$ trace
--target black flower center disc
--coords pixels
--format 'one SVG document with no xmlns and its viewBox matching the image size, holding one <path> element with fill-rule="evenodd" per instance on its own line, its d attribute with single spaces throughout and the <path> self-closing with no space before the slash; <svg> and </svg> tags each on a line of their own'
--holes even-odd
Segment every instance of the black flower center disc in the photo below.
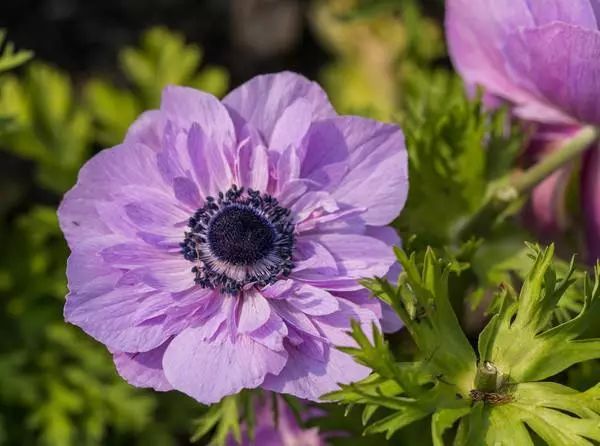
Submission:
<svg viewBox="0 0 600 446">
<path fill-rule="evenodd" d="M 204 205 L 189 220 L 188 225 L 190 229 L 181 244 L 182 253 L 186 259 L 194 263 L 192 271 L 195 275 L 195 282 L 205 288 L 219 288 L 223 293 L 235 294 L 248 285 L 264 286 L 276 282 L 280 277 L 289 275 L 293 267 L 292 254 L 294 243 L 294 226 L 289 210 L 279 205 L 278 201 L 267 194 L 232 186 L 227 192 L 219 194 L 219 198 L 208 197 Z"/>
<path fill-rule="evenodd" d="M 208 229 L 208 242 L 214 255 L 221 260 L 236 265 L 251 265 L 262 259 L 272 251 L 276 235 L 275 229 L 266 218 L 259 215 L 251 206 L 236 204 L 224 209 L 211 220 Z"/>
</svg>

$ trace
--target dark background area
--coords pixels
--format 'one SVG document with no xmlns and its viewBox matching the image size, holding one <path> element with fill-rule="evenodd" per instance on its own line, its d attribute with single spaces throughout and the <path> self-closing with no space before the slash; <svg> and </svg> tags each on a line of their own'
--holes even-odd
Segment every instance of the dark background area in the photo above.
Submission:
<svg viewBox="0 0 600 446">
<path fill-rule="evenodd" d="M 288 69 L 298 71 L 313 78 L 328 57 L 316 42 L 307 23 L 306 14 L 310 2 L 298 0 L 116 0 L 22 0 L 18 1 L 4 1 L 0 6 L 0 27 L 6 28 L 11 39 L 18 47 L 32 49 L 38 59 L 52 63 L 69 72 L 76 79 L 84 77 L 90 72 L 110 75 L 116 71 L 118 49 L 137 42 L 142 32 L 152 26 L 163 25 L 183 33 L 189 41 L 200 44 L 204 49 L 206 63 L 225 66 L 231 74 L 232 85 L 236 85 L 258 73 Z"/>
</svg>

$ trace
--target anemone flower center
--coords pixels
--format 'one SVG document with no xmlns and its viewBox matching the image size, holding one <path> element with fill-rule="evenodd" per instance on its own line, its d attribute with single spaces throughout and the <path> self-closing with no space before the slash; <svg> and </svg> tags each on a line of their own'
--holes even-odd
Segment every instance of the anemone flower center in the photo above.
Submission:
<svg viewBox="0 0 600 446">
<path fill-rule="evenodd" d="M 273 243 L 276 237 L 275 229 L 266 218 L 260 215 L 250 205 L 234 204 L 224 209 L 211 220 L 208 229 L 208 242 L 214 255 L 221 260 L 236 265 L 252 265 L 270 253 L 273 248 Z"/>
<path fill-rule="evenodd" d="M 292 257 L 294 242 L 294 228 L 290 211 L 279 205 L 278 201 L 269 195 L 249 189 L 247 191 L 234 185 L 228 191 L 219 193 L 218 198 L 208 197 L 202 208 L 198 209 L 188 222 L 189 228 L 181 245 L 182 253 L 186 259 L 194 263 L 192 271 L 195 275 L 195 282 L 203 288 L 217 288 L 228 294 L 236 294 L 247 286 L 266 286 L 289 274 L 293 268 Z"/>
</svg>

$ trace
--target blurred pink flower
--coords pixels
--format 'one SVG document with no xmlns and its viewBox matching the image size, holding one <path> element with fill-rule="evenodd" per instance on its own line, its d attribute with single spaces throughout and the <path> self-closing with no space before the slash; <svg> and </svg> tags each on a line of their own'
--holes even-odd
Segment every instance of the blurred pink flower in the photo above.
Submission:
<svg viewBox="0 0 600 446">
<path fill-rule="evenodd" d="M 600 125 L 600 0 L 447 0 L 446 30 L 451 57 L 455 66 L 468 85 L 483 85 L 488 93 L 512 104 L 514 113 L 519 118 L 544 125 L 543 132 L 537 136 L 536 146 L 544 139 L 549 146 L 542 150 L 552 150 L 575 127 L 586 124 Z M 600 170 L 598 149 L 594 147 L 584 158 L 581 185 L 582 208 L 586 221 L 587 248 L 590 261 L 600 257 L 600 245 L 598 241 L 600 229 Z M 571 166 L 567 166 L 542 183 L 533 194 L 530 210 L 536 218 L 534 225 L 542 227 L 545 231 L 561 229 L 564 225 L 564 210 L 560 203 L 564 198 L 564 190 Z"/>
</svg>

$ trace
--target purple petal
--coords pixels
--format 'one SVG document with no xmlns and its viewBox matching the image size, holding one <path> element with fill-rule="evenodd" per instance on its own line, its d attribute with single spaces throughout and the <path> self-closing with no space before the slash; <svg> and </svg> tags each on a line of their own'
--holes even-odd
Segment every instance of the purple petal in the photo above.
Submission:
<svg viewBox="0 0 600 446">
<path fill-rule="evenodd" d="M 313 120 L 328 118 L 336 115 L 324 91 L 315 83 L 297 74 L 289 72 L 281 73 L 257 76 L 231 92 L 224 98 L 223 103 L 235 111 L 247 122 L 261 132 L 265 141 L 270 141 L 277 123 L 287 108 L 299 99 L 305 100 L 311 104 Z"/>
<path fill-rule="evenodd" d="M 312 336 L 316 338 L 322 338 L 311 319 L 303 312 L 298 310 L 293 306 L 289 304 L 284 300 L 273 300 L 271 303 L 273 309 L 289 326 L 291 325 L 304 334 Z"/>
<path fill-rule="evenodd" d="M 339 306 L 338 299 L 325 290 L 309 285 L 305 284 L 296 288 L 292 294 L 286 298 L 286 302 L 290 304 L 307 315 L 316 316 L 320 316 L 330 314 L 338 310 Z"/>
<path fill-rule="evenodd" d="M 487 90 L 494 94 L 516 102 L 521 102 L 532 97 L 529 93 L 513 83 L 505 68 L 504 57 L 501 50 L 505 36 L 512 30 L 526 26 L 533 26 L 534 22 L 526 0 L 447 0 L 446 5 L 446 31 L 450 54 L 454 65 L 461 74 L 468 84 L 477 84 L 485 86 Z"/>
<path fill-rule="evenodd" d="M 236 393 L 245 388 L 256 388 L 262 384 L 266 375 L 280 373 L 287 360 L 287 353 L 283 351 L 277 352 L 269 349 L 245 336 L 238 336 L 233 343 L 229 336 L 221 336 L 220 339 L 209 342 L 202 340 L 202 328 L 188 328 L 175 337 L 165 352 L 163 366 L 166 377 L 173 387 L 206 404 L 218 402 L 222 397 Z"/>
<path fill-rule="evenodd" d="M 262 386 L 263 388 L 277 392 L 291 394 L 297 397 L 314 401 L 318 401 L 323 394 L 339 389 L 338 383 L 347 383 L 359 381 L 369 375 L 370 370 L 354 361 L 352 357 L 335 349 L 329 349 L 329 355 L 326 361 L 320 361 L 310 357 L 300 348 L 288 347 L 289 358 L 285 367 L 277 376 L 271 374 L 266 377 Z"/>
<path fill-rule="evenodd" d="M 284 350 L 284 340 L 288 333 L 288 328 L 282 319 L 274 312 L 270 312 L 270 316 L 268 321 L 258 329 L 248 334 L 253 340 L 274 351 L 280 351 Z"/>
<path fill-rule="evenodd" d="M 313 120 L 312 111 L 313 113 L 313 104 L 306 99 L 299 98 L 285 108 L 275 124 L 269 143 L 269 148 L 281 152 L 290 147 L 299 148 L 310 127 Z"/>
<path fill-rule="evenodd" d="M 408 191 L 408 176 L 407 155 L 402 131 L 397 126 L 357 117 L 340 117 L 335 120 L 339 130 L 344 134 L 349 152 L 348 173 L 342 178 L 340 183 L 332 192 L 333 197 L 341 203 L 346 203 L 352 206 L 367 209 L 362 216 L 368 224 L 378 226 L 387 224 L 397 217 L 405 203 Z"/>
<path fill-rule="evenodd" d="M 282 151 L 277 161 L 277 186 L 278 192 L 284 190 L 286 185 L 293 181 L 298 179 L 300 174 L 301 161 L 295 148 L 290 145 L 288 148 Z"/>
<path fill-rule="evenodd" d="M 322 234 L 314 236 L 314 240 L 321 244 L 332 254 L 336 261 L 341 274 L 347 277 L 362 278 L 377 276 L 382 277 L 386 275 L 391 266 L 395 261 L 395 257 L 390 246 L 383 242 L 372 237 L 356 234 L 332 234 Z"/>
<path fill-rule="evenodd" d="M 151 350 L 165 342 L 172 333 L 166 330 L 163 325 L 164 319 L 160 317 L 171 303 L 171 299 L 163 293 L 157 292 L 143 285 L 114 288 L 114 282 L 105 284 L 98 282 L 93 288 L 77 292 L 71 292 L 67 298 L 64 313 L 66 320 L 80 327 L 91 336 L 113 349 L 120 351 L 139 352 Z M 110 287 L 113 287 L 99 295 L 100 290 Z M 106 280 L 112 280 L 109 275 Z"/>
<path fill-rule="evenodd" d="M 152 388 L 158 391 L 167 391 L 174 390 L 167 380 L 162 369 L 162 362 L 164 353 L 170 342 L 166 342 L 160 346 L 147 352 L 139 353 L 130 353 L 118 352 L 113 354 L 113 358 L 119 375 L 131 384 L 137 387 L 148 388 Z"/>
<path fill-rule="evenodd" d="M 175 177 L 173 181 L 173 188 L 175 196 L 180 202 L 188 206 L 193 209 L 197 209 L 203 204 L 203 200 L 201 198 L 197 187 L 195 183 L 186 177 Z"/>
<path fill-rule="evenodd" d="M 305 271 L 312 271 L 324 274 L 336 275 L 339 272 L 336 261 L 332 254 L 321 244 L 314 240 L 299 238 L 295 247 L 296 251 L 294 262 L 295 265 L 294 272 Z"/>
<path fill-rule="evenodd" d="M 172 86 L 168 86 L 163 90 L 160 108 L 166 119 L 178 124 L 181 128 L 188 129 L 194 124 L 198 125 L 211 142 L 220 150 L 233 150 L 235 145 L 235 130 L 228 112 L 218 99 L 211 95 L 192 88 Z"/>
<path fill-rule="evenodd" d="M 255 331 L 267 323 L 270 317 L 271 311 L 268 301 L 255 289 L 250 289 L 252 290 L 245 291 L 240 299 L 240 303 L 241 309 L 237 326 L 239 333 L 247 333 Z"/>
<path fill-rule="evenodd" d="M 340 310 L 332 314 L 313 318 L 314 322 L 320 330 L 333 346 L 356 346 L 354 339 L 348 334 L 351 328 L 351 319 L 359 322 L 364 333 L 370 337 L 373 324 L 379 327 L 379 322 L 377 316 L 370 310 L 345 299 L 339 299 Z"/>
<path fill-rule="evenodd" d="M 233 183 L 233 173 L 223 146 L 218 145 L 214 140 L 211 140 L 207 133 L 195 122 L 190 128 L 187 141 L 188 152 L 198 185 L 203 196 L 215 196 L 220 192 L 226 191 Z"/>
<path fill-rule="evenodd" d="M 306 153 L 302 165 L 302 177 L 312 180 L 326 187 L 336 186 L 347 172 L 349 160 L 349 152 L 344 134 L 340 129 L 336 119 L 329 119 L 314 123 L 310 131 L 306 149 Z"/>
<path fill-rule="evenodd" d="M 586 228 L 588 255 L 590 263 L 600 260 L 600 160 L 600 148 L 596 147 L 587 153 L 584 162 L 584 169 L 582 175 L 582 205 L 584 214 L 586 217 Z"/>
<path fill-rule="evenodd" d="M 239 146 L 238 157 L 237 174 L 239 181 L 239 185 L 248 188 L 261 191 L 266 190 L 269 183 L 269 163 L 267 149 L 261 145 L 253 145 L 249 140 Z"/>
<path fill-rule="evenodd" d="M 544 0 L 543 2 L 537 1 L 526 1 L 527 5 L 530 10 L 536 25 L 542 25 L 557 21 L 569 23 L 580 26 L 584 28 L 597 29 L 598 25 L 594 12 L 593 3 L 598 4 L 598 0 Z"/>
<path fill-rule="evenodd" d="M 164 124 L 164 121 L 159 110 L 151 110 L 143 113 L 130 126 L 124 139 L 124 143 L 141 143 L 151 148 L 156 151 L 160 151 L 162 138 L 161 136 Z"/>
<path fill-rule="evenodd" d="M 148 189 L 150 194 L 161 193 L 163 185 L 161 177 L 153 160 L 151 149 L 139 144 L 119 146 L 100 152 L 86 163 L 82 168 L 79 174 L 78 182 L 65 196 L 58 210 L 59 222 L 70 247 L 97 235 L 106 234 L 110 232 L 107 226 L 96 209 L 97 200 L 107 199 L 117 194 L 126 186 L 136 185 Z"/>
<path fill-rule="evenodd" d="M 586 30 L 576 26 L 563 23 L 553 23 L 533 29 L 522 29 L 513 33 L 507 38 L 504 54 L 509 64 L 512 75 L 522 87 L 534 92 L 547 102 L 569 115 L 583 122 L 600 123 L 600 102 L 597 95 L 600 90 L 600 33 L 596 30 Z"/>
</svg>

